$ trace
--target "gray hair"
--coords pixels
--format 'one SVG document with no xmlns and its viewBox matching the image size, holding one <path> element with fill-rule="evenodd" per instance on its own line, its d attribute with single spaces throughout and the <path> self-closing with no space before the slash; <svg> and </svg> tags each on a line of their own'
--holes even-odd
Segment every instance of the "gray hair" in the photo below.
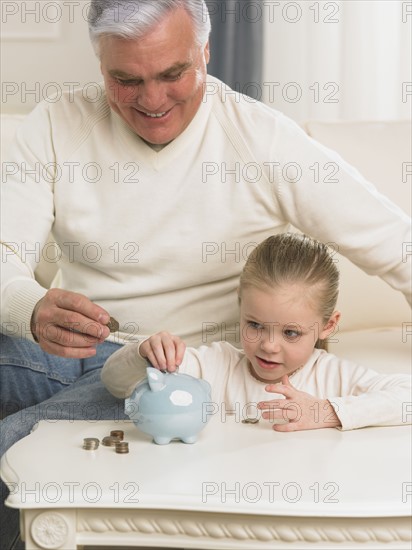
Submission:
<svg viewBox="0 0 412 550">
<path fill-rule="evenodd" d="M 127 39 L 133 39 L 142 37 L 164 18 L 171 11 L 180 8 L 185 9 L 194 25 L 196 39 L 199 46 L 206 45 L 211 29 L 209 13 L 204 0 L 92 0 L 88 17 L 89 33 L 95 52 L 99 57 L 99 38 L 103 35 L 112 35 Z"/>
</svg>

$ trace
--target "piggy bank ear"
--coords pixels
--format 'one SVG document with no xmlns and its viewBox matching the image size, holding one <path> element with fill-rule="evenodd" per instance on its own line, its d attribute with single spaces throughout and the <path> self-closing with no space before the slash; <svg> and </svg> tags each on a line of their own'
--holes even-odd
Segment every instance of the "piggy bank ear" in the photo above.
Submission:
<svg viewBox="0 0 412 550">
<path fill-rule="evenodd" d="M 126 398 L 125 401 L 125 406 L 124 411 L 126 415 L 130 417 L 133 416 L 133 413 L 136 412 L 137 407 L 133 400 L 130 398 Z"/>
<path fill-rule="evenodd" d="M 152 367 L 148 367 L 146 370 L 148 383 L 150 387 L 151 391 L 156 392 L 160 391 L 166 386 L 164 378 L 165 378 L 165 374 L 156 369 Z"/>
</svg>

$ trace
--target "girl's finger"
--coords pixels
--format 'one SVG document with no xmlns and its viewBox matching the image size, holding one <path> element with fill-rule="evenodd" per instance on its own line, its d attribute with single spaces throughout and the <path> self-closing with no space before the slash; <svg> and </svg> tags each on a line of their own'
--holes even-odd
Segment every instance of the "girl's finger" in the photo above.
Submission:
<svg viewBox="0 0 412 550">
<path fill-rule="evenodd" d="M 303 428 L 299 427 L 296 423 L 290 422 L 289 423 L 281 424 L 275 424 L 272 426 L 273 430 L 280 432 L 287 432 L 298 431 L 302 429 Z"/>
<path fill-rule="evenodd" d="M 175 341 L 176 357 L 176 365 L 178 366 L 182 363 L 186 347 L 185 343 L 179 338 Z"/>
<path fill-rule="evenodd" d="M 283 415 L 284 414 L 282 410 L 276 409 L 272 409 L 274 410 L 267 410 L 263 412 L 262 413 L 262 418 L 264 419 L 272 422 L 276 420 L 287 420 L 287 418 L 284 418 Z"/>
<path fill-rule="evenodd" d="M 290 398 L 295 394 L 296 390 L 291 385 L 287 386 L 280 383 L 276 383 L 278 384 L 272 384 L 265 386 L 265 390 L 270 393 L 275 393 L 283 395 L 287 398 Z"/>
<path fill-rule="evenodd" d="M 176 366 L 176 357 L 175 346 L 173 341 L 171 338 L 167 338 L 162 341 L 162 346 L 163 354 L 165 358 L 165 362 L 166 366 L 168 369 L 173 368 Z"/>
<path fill-rule="evenodd" d="M 278 409 L 282 408 L 282 405 L 285 400 L 281 399 L 283 400 L 278 400 L 259 402 L 257 404 L 257 408 L 262 409 Z"/>
<path fill-rule="evenodd" d="M 148 350 L 146 354 L 146 358 L 153 367 L 156 368 L 160 369 L 161 367 L 155 355 L 151 349 L 149 350 Z"/>
</svg>

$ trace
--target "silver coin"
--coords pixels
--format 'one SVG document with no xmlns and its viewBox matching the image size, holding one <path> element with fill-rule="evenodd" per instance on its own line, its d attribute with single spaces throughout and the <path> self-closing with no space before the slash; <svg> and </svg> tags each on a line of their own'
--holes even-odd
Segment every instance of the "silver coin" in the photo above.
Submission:
<svg viewBox="0 0 412 550">
<path fill-rule="evenodd" d="M 249 424 L 255 424 L 259 422 L 259 419 L 255 418 L 244 418 L 242 421 L 242 423 Z"/>
</svg>

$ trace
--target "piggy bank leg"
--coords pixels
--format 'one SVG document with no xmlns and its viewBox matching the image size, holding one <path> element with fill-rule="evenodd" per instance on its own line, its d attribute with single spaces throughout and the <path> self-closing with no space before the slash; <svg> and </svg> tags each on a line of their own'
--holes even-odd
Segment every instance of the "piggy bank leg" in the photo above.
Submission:
<svg viewBox="0 0 412 550">
<path fill-rule="evenodd" d="M 182 438 L 182 440 L 184 443 L 191 444 L 196 442 L 197 440 L 197 435 L 192 435 L 194 436 L 190 436 Z"/>
<path fill-rule="evenodd" d="M 167 437 L 161 436 L 157 436 L 153 439 L 156 444 L 161 445 L 169 444 L 171 440 L 172 439 Z"/>
</svg>

